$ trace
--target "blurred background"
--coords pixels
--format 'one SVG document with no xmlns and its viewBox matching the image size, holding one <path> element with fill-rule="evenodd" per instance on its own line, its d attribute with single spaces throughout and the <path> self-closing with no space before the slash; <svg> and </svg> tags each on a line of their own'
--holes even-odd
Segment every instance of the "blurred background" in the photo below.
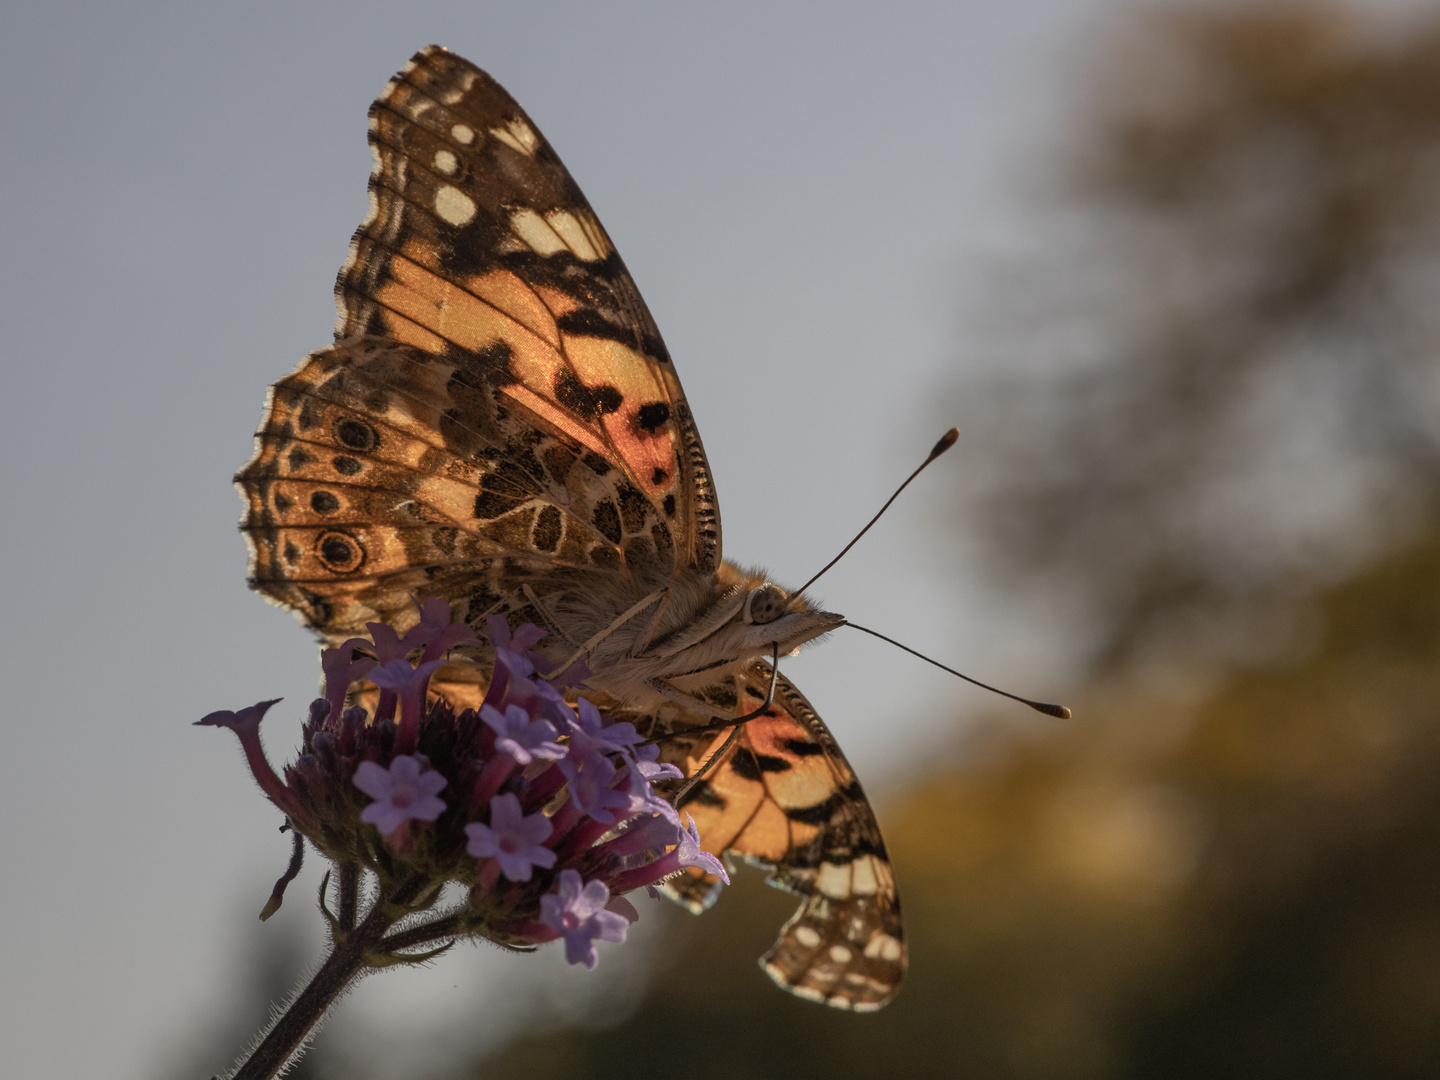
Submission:
<svg viewBox="0 0 1440 1080">
<path fill-rule="evenodd" d="M 12 723 L 0 762 L 0 1073 L 19 1076 L 205 1077 L 224 1067 L 320 951 L 314 860 L 271 922 L 254 920 L 289 850 L 229 741 L 185 726 L 200 714 L 285 693 L 264 731 L 273 757 L 285 757 L 316 677 L 313 648 L 291 618 L 246 593 L 230 475 L 246 458 L 266 385 L 330 336 L 330 282 L 365 203 L 364 108 L 410 51 L 436 39 L 489 69 L 520 100 L 569 164 L 622 251 L 668 339 L 718 477 L 730 556 L 799 582 L 835 552 L 952 422 L 963 439 L 824 582 L 828 604 L 984 679 L 1075 709 L 1069 723 L 1034 717 L 844 632 L 786 667 L 834 728 L 876 803 L 902 888 L 912 959 L 907 988 L 878 1015 L 842 1015 L 781 995 L 754 964 L 795 905 L 747 870 L 702 919 L 656 904 L 593 973 L 567 968 L 553 949 L 525 958 L 474 949 L 365 982 L 341 1007 L 295 1076 L 465 1078 L 965 1076 L 969 1078 L 1430 1077 L 1440 1065 L 1440 8 L 1400 0 L 1328 4 L 1019 0 L 1011 4 L 743 5 L 693 11 L 657 4 L 14 5 L 0 47 L 0 366 L 1 549 Z"/>
</svg>

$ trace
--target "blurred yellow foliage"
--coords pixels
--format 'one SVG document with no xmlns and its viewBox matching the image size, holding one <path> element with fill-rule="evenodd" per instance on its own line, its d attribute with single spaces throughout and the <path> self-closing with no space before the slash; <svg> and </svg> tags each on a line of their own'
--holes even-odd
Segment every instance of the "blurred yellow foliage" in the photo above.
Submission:
<svg viewBox="0 0 1440 1080">
<path fill-rule="evenodd" d="M 610 1030 L 554 1032 L 514 1044 L 476 1070 L 476 1077 L 766 1076 L 794 1078 L 904 1076 L 1027 1077 L 1426 1076 L 1440 1057 L 1440 531 L 1323 595 L 1313 616 L 1321 622 L 1320 642 L 1306 659 L 1236 673 L 1197 706 L 1154 700 L 1116 686 L 1097 686 L 1072 722 L 1013 746 L 1003 761 L 980 773 L 964 769 L 930 779 L 883 814 L 904 896 L 913 957 L 911 982 L 893 1005 L 872 1017 L 833 1013 L 774 994 L 754 962 L 792 905 L 747 874 L 710 915 L 686 924 L 639 1013 Z"/>
</svg>

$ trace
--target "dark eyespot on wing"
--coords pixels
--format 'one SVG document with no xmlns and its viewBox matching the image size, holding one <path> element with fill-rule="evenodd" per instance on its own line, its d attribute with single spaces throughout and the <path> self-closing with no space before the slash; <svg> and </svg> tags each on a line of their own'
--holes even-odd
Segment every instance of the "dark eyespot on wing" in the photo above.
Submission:
<svg viewBox="0 0 1440 1080">
<path fill-rule="evenodd" d="M 335 428 L 336 437 L 341 444 L 351 449 L 362 452 L 371 452 L 379 446 L 379 436 L 374 427 L 359 419 L 347 417 L 338 421 Z"/>
<path fill-rule="evenodd" d="M 335 512 L 340 506 L 338 497 L 330 491 L 318 490 L 311 494 L 310 504 L 313 510 L 320 514 L 327 514 Z"/>
</svg>

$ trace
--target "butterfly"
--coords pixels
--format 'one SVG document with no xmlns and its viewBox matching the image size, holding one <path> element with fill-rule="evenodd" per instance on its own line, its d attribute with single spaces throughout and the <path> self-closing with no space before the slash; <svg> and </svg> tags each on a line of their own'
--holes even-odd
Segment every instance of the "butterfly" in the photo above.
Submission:
<svg viewBox="0 0 1440 1080">
<path fill-rule="evenodd" d="M 903 980 L 907 955 L 893 874 L 874 814 L 852 770 L 819 716 L 772 662 L 842 624 L 843 618 L 722 557 L 720 516 L 706 456 L 670 357 L 632 279 L 576 183 L 526 114 L 486 72 L 434 45 L 417 53 L 386 87 L 369 111 L 370 205 L 338 276 L 336 344 L 310 354 L 270 391 L 252 459 L 235 478 L 248 505 L 241 527 L 250 545 L 250 585 L 271 601 L 292 610 L 329 645 L 362 634 L 369 620 L 405 627 L 417 619 L 411 597 L 440 597 L 477 629 L 494 613 L 548 630 L 538 648 L 558 664 L 586 663 L 585 696 L 660 742 L 663 756 L 691 778 L 683 794 L 707 851 L 764 866 L 771 882 L 803 900 L 761 965 L 779 985 L 804 998 L 862 1012 L 885 1005 Z M 494 659 L 476 650 L 436 674 L 435 689 L 457 705 L 476 704 Z M 666 885 L 671 896 L 697 912 L 714 902 L 720 883 L 693 870 Z"/>
</svg>

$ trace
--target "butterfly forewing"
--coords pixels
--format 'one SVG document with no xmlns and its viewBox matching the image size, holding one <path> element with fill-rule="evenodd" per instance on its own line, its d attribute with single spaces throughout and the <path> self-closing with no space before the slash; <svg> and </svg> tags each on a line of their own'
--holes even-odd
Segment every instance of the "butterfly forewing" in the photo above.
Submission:
<svg viewBox="0 0 1440 1080">
<path fill-rule="evenodd" d="M 457 56 L 433 46 L 416 55 L 370 110 L 371 207 L 337 279 L 337 344 L 312 354 L 272 388 L 251 460 L 237 478 L 249 508 L 241 525 L 251 546 L 251 586 L 297 613 L 330 644 L 363 632 L 366 621 L 413 622 L 412 597 L 444 597 L 470 623 L 496 610 L 553 624 L 554 612 L 533 607 L 567 591 L 592 599 L 601 626 L 653 588 L 738 573 L 721 559 L 719 517 L 705 455 L 665 347 L 624 265 L 580 190 L 529 118 L 489 76 Z M 748 726 L 687 802 L 707 851 L 735 854 L 770 869 L 772 881 L 804 901 L 763 963 L 776 982 L 802 996 L 847 1008 L 875 1009 L 893 994 L 904 972 L 905 949 L 893 879 L 873 813 L 842 754 L 804 697 L 781 677 L 771 709 Z M 760 662 L 685 699 L 660 706 L 598 694 L 596 703 L 656 734 L 705 725 L 763 704 L 770 668 Z M 478 702 L 491 662 L 481 653 L 438 672 L 432 687 L 462 706 Z M 690 775 L 721 745 L 712 733 L 668 742 L 666 753 Z M 695 874 L 671 880 L 670 893 L 696 910 L 712 901 L 716 883 Z"/>
<path fill-rule="evenodd" d="M 487 75 L 455 55 L 433 47 L 418 54 L 370 108 L 370 141 L 376 164 L 371 180 L 372 209 L 337 280 L 338 341 L 360 333 L 400 341 L 433 353 L 483 355 L 508 376 L 501 391 L 506 403 L 582 445 L 627 475 L 627 502 L 614 508 L 624 517 L 647 516 L 630 558 L 645 559 L 643 532 L 662 524 L 681 563 L 711 570 L 719 561 L 719 521 L 704 452 L 663 342 L 626 268 L 577 185 L 522 109 Z"/>
</svg>

